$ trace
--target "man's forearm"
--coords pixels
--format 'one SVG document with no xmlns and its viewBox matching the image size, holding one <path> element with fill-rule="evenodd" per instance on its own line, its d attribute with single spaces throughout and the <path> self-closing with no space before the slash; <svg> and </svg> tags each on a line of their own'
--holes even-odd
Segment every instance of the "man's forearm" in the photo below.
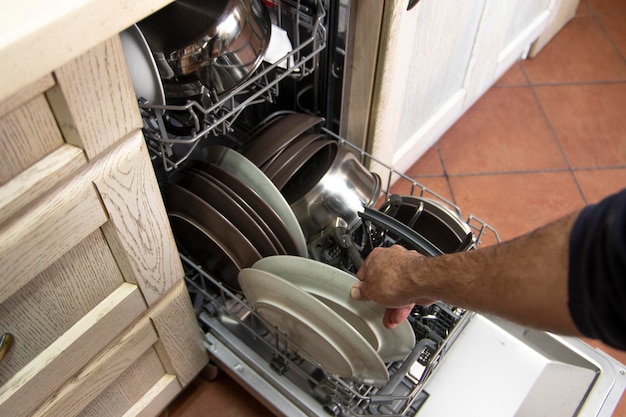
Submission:
<svg viewBox="0 0 626 417">
<path fill-rule="evenodd" d="M 570 316 L 567 304 L 568 294 L 568 249 L 570 232 L 577 212 L 514 240 L 478 250 L 426 259 L 417 257 L 412 258 L 409 269 L 413 271 L 412 279 L 416 294 L 424 295 L 479 312 L 494 314 L 526 325 L 564 334 L 580 335 Z"/>
</svg>

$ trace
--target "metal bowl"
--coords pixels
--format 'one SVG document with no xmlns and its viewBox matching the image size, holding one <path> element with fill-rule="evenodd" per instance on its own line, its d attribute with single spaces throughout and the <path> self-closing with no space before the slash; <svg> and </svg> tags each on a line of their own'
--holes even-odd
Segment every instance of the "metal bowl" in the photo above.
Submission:
<svg viewBox="0 0 626 417">
<path fill-rule="evenodd" d="M 172 82 L 182 78 L 189 85 L 190 76 L 196 78 L 216 94 L 225 93 L 245 81 L 260 65 L 268 45 L 271 32 L 271 22 L 268 10 L 260 0 L 177 0 L 138 23 L 153 53 L 162 79 Z"/>
<path fill-rule="evenodd" d="M 348 149 L 333 142 L 316 153 L 303 168 L 297 172 L 286 186 L 281 190 L 286 199 L 290 204 L 307 238 L 319 232 L 340 218 L 346 221 L 349 230 L 360 223 L 359 213 L 366 206 L 372 206 L 378 199 L 381 187 L 381 181 L 378 175 L 369 171 Z"/>
</svg>

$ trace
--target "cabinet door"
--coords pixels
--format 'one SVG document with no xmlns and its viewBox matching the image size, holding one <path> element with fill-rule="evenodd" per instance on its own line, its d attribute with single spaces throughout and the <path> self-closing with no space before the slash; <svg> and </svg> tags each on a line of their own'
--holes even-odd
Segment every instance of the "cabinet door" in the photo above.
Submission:
<svg viewBox="0 0 626 417">
<path fill-rule="evenodd" d="M 502 75 L 520 58 L 525 58 L 532 44 L 541 34 L 546 27 L 550 18 L 552 9 L 562 0 L 529 0 L 503 1 L 489 0 L 486 4 L 476 41 L 467 83 L 467 91 L 466 108 L 470 106 Z"/>
<path fill-rule="evenodd" d="M 442 133 L 462 114 L 465 97 L 466 75 L 485 0 L 470 0 L 461 2 L 454 0 L 421 0 L 412 10 L 407 10 L 407 0 L 395 0 L 385 2 L 377 70 L 369 131 L 369 150 L 378 159 L 393 166 L 397 171 L 404 171 L 439 138 Z"/>
</svg>

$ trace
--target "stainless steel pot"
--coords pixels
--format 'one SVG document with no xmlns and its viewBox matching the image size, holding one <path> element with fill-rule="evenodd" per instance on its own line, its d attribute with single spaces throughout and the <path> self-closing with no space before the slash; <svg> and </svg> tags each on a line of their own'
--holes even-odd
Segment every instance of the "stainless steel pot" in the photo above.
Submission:
<svg viewBox="0 0 626 417">
<path fill-rule="evenodd" d="M 195 78 L 203 83 L 213 92 L 221 94 L 230 90 L 247 79 L 260 65 L 268 45 L 271 31 L 271 22 L 267 8 L 262 4 L 261 0 L 177 0 L 138 23 L 155 57 L 161 78 L 171 83 L 180 80 L 187 85 Z"/>
<path fill-rule="evenodd" d="M 371 172 L 361 164 L 354 154 L 344 147 L 331 142 L 332 146 L 327 146 L 312 158 L 309 167 L 304 168 L 281 190 L 289 202 L 307 238 L 319 232 L 338 218 L 345 220 L 349 230 L 360 222 L 359 212 L 366 206 L 372 206 L 376 201 L 380 193 L 381 181 L 377 174 Z"/>
</svg>

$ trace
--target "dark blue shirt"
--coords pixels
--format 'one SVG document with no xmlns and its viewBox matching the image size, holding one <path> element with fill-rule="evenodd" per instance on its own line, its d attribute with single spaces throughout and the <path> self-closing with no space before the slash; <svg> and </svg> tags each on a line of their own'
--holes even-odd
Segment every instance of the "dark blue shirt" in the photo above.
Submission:
<svg viewBox="0 0 626 417">
<path fill-rule="evenodd" d="M 582 210 L 574 224 L 569 241 L 569 307 L 570 313 L 578 329 L 586 336 L 600 340 L 609 345 L 626 351 L 626 188 L 620 192 L 606 198 L 597 204 L 589 206 Z"/>
</svg>

